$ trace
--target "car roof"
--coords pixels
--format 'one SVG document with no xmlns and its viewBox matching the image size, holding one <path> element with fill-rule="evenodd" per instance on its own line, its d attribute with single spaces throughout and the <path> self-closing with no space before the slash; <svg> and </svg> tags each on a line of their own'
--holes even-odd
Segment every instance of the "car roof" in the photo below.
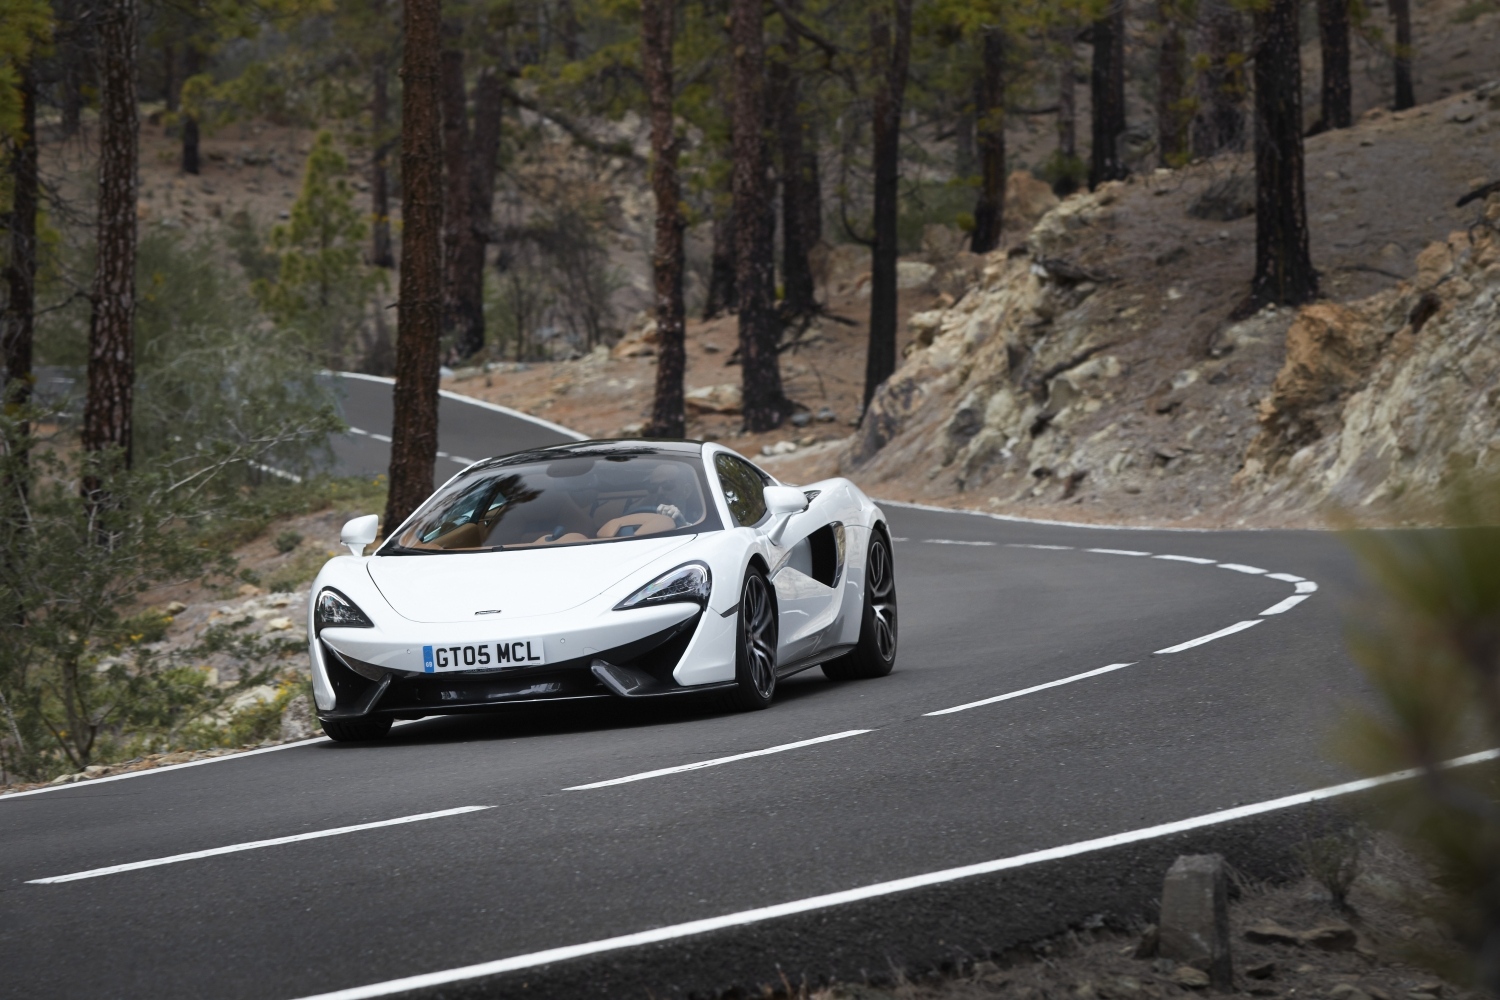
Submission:
<svg viewBox="0 0 1500 1000">
<path fill-rule="evenodd" d="M 571 442 L 499 456 L 477 463 L 481 467 L 494 468 L 576 457 L 647 457 L 655 455 L 701 456 L 703 445 L 701 441 L 661 439 L 609 439 Z"/>
</svg>

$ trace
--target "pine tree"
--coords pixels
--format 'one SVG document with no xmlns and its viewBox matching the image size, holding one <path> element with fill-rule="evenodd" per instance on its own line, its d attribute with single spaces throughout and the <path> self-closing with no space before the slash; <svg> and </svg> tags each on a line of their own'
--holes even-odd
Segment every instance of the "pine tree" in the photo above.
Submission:
<svg viewBox="0 0 1500 1000">
<path fill-rule="evenodd" d="M 1123 159 L 1121 144 L 1126 128 L 1124 73 L 1125 49 L 1125 0 L 1108 0 L 1090 28 L 1093 53 L 1090 81 L 1091 107 L 1091 150 L 1089 186 L 1093 188 L 1106 181 L 1123 179 L 1129 174 Z"/>
<path fill-rule="evenodd" d="M 870 48 L 872 55 L 871 74 L 874 85 L 873 112 L 873 233 L 869 337 L 863 403 L 866 408 L 878 387 L 896 370 L 898 228 L 901 120 L 909 69 L 912 28 L 912 0 L 876 0 L 870 7 Z"/>
<path fill-rule="evenodd" d="M 378 278 L 363 263 L 363 243 L 367 235 L 367 222 L 354 203 L 354 192 L 346 178 L 348 167 L 345 157 L 334 148 L 332 133 L 325 130 L 316 136 L 306 164 L 302 188 L 286 223 L 272 227 L 269 249 L 280 258 L 276 280 L 255 282 L 252 289 L 268 315 L 279 324 L 301 330 L 311 346 L 330 367 L 340 367 L 347 361 Z"/>
<path fill-rule="evenodd" d="M 651 178 L 656 207 L 655 240 L 652 259 L 659 355 L 651 419 L 646 432 L 648 436 L 672 438 L 685 437 L 684 390 L 685 361 L 683 280 L 684 260 L 684 226 L 679 204 L 681 196 L 678 175 L 679 144 L 674 121 L 673 80 L 673 50 L 675 7 L 673 0 L 642 0 L 642 67 L 646 80 L 650 113 L 652 155 Z"/>
<path fill-rule="evenodd" d="M 128 466 L 131 457 L 134 360 L 135 271 L 137 239 L 138 106 L 136 84 L 136 57 L 139 13 L 138 0 L 109 0 L 100 11 L 101 82 L 96 270 L 93 283 L 87 378 L 88 382 L 82 437 L 83 448 L 90 453 L 113 452 Z M 93 474 L 85 476 L 81 489 L 92 504 L 102 502 L 100 480 Z"/>
<path fill-rule="evenodd" d="M 1352 96 L 1350 74 L 1350 23 L 1349 0 L 1317 0 L 1318 23 L 1322 61 L 1322 76 L 1320 118 L 1311 131 L 1315 133 L 1326 130 L 1346 128 L 1352 126 Z"/>
<path fill-rule="evenodd" d="M 1298 305 L 1316 298 L 1319 282 L 1310 257 L 1306 209 L 1301 106 L 1301 75 L 1297 0 L 1271 0 L 1254 11 L 1256 44 L 1254 65 L 1256 197 L 1256 264 L 1249 297 L 1238 313 L 1246 316 L 1266 304 Z"/>
<path fill-rule="evenodd" d="M 442 316 L 442 148 L 439 67 L 441 43 L 441 0 L 404 0 L 403 99 L 402 103 L 401 156 L 403 216 L 396 369 L 388 500 L 384 523 L 386 532 L 393 532 L 432 492 L 437 449 L 439 356 Z"/>
<path fill-rule="evenodd" d="M 764 16 L 761 0 L 733 0 L 731 11 L 731 39 L 733 47 L 733 205 L 736 277 L 744 423 L 746 431 L 759 432 L 778 427 L 787 410 L 779 367 L 776 323 L 773 308 L 773 260 L 763 127 L 765 76 Z"/>
</svg>

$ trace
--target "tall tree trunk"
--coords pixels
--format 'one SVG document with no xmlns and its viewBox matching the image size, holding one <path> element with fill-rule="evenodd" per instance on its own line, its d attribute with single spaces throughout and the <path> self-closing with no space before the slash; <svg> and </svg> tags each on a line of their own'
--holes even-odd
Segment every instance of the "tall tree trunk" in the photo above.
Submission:
<svg viewBox="0 0 1500 1000">
<path fill-rule="evenodd" d="M 778 100 L 775 107 L 780 152 L 782 191 L 782 236 L 783 300 L 786 313 L 791 316 L 806 316 L 816 310 L 814 282 L 808 254 L 812 246 L 807 241 L 809 178 L 806 172 L 807 160 L 804 142 L 804 127 L 798 71 L 800 39 L 789 24 L 784 26 L 781 47 L 782 60 L 778 60 L 772 78 L 780 77 Z"/>
<path fill-rule="evenodd" d="M 181 169 L 184 174 L 195 175 L 200 174 L 200 128 L 196 117 L 191 114 L 184 114 L 182 121 L 182 140 Z M 189 79 L 204 72 L 204 55 L 194 44 L 188 44 L 184 51 L 184 80 Z"/>
<path fill-rule="evenodd" d="M 1302 127 L 1300 54 L 1298 26 L 1299 0 L 1272 0 L 1254 13 L 1256 51 L 1254 60 L 1256 197 L 1256 265 L 1249 298 L 1239 311 L 1244 316 L 1267 304 L 1298 305 L 1315 299 L 1319 286 L 1310 256 L 1306 211 Z"/>
<path fill-rule="evenodd" d="M 744 428 L 750 432 L 766 431 L 779 425 L 787 407 L 780 375 L 777 347 L 778 334 L 773 308 L 773 257 L 763 128 L 765 121 L 765 61 L 762 0 L 733 0 L 731 7 L 731 45 L 733 52 L 733 204 L 739 339 L 742 373 Z"/>
<path fill-rule="evenodd" d="M 57 28 L 55 35 L 61 79 L 60 95 L 61 131 L 66 138 L 77 134 L 81 126 L 81 116 L 85 101 L 84 92 L 95 53 L 94 24 L 95 10 L 83 0 L 59 0 L 55 5 Z"/>
<path fill-rule="evenodd" d="M 805 252 L 810 253 L 823 239 L 823 208 L 819 154 L 819 141 L 814 122 L 804 119 L 803 125 L 804 141 L 801 178 L 802 190 L 801 200 L 802 206 L 801 224 L 802 228 L 802 241 Z"/>
<path fill-rule="evenodd" d="M 469 137 L 463 51 L 451 47 L 442 50 L 440 74 L 444 177 L 443 226 L 443 335 L 451 354 L 457 354 L 453 347 L 459 340 L 466 339 L 466 333 L 461 326 L 457 277 L 457 261 L 464 237 L 463 231 L 471 222 L 468 210 L 468 155 Z M 451 39 L 459 33 L 459 27 L 445 24 L 444 35 Z"/>
<path fill-rule="evenodd" d="M 1122 136 L 1126 129 L 1126 115 L 1124 77 L 1125 0 L 1111 0 L 1109 8 L 1091 27 L 1093 52 L 1090 83 L 1091 103 L 1091 154 L 1089 184 L 1091 189 L 1107 181 L 1123 179 L 1129 174 L 1122 157 Z"/>
<path fill-rule="evenodd" d="M 404 0 L 403 33 L 401 160 L 403 222 L 398 317 L 396 375 L 388 498 L 384 530 L 392 533 L 432 491 L 437 447 L 438 417 L 439 352 L 442 318 L 442 234 L 443 212 L 440 71 L 441 25 L 440 0 Z"/>
<path fill-rule="evenodd" d="M 1393 110 L 1404 110 L 1416 105 L 1412 75 L 1412 61 L 1413 43 L 1410 0 L 1390 0 L 1390 12 L 1395 24 L 1394 73 L 1395 94 Z"/>
<path fill-rule="evenodd" d="M 680 188 L 677 170 L 679 147 L 674 126 L 672 55 L 675 7 L 673 0 L 642 0 L 642 60 L 650 108 L 651 143 L 653 156 L 651 178 L 656 207 L 655 240 L 652 258 L 659 354 L 652 414 L 646 433 L 650 437 L 678 438 L 685 437 L 684 390 L 685 360 L 685 312 L 683 296 L 684 224 L 679 208 Z"/>
<path fill-rule="evenodd" d="M 33 63 L 28 61 L 20 65 L 16 87 L 20 101 L 20 129 L 13 139 L 11 163 L 10 259 L 6 275 L 9 292 L 0 332 L 4 358 L 4 382 L 0 386 L 0 406 L 24 406 L 30 399 L 34 382 L 33 369 L 35 308 L 35 280 L 37 269 L 37 219 L 39 203 L 38 152 L 36 122 L 37 83 Z M 19 429 L 19 447 L 25 449 L 30 428 L 23 422 Z"/>
<path fill-rule="evenodd" d="M 1061 156 L 1071 159 L 1077 156 L 1076 64 L 1073 40 L 1070 33 L 1066 38 L 1058 58 L 1057 80 L 1058 98 L 1058 111 L 1056 125 L 1058 150 Z"/>
<path fill-rule="evenodd" d="M 372 129 L 374 142 L 372 152 L 371 208 L 373 218 L 371 264 L 383 268 L 392 268 L 395 264 L 391 238 L 388 157 L 393 140 L 389 134 L 388 53 L 382 50 L 374 57 L 373 76 Z"/>
<path fill-rule="evenodd" d="M 873 234 L 869 341 L 863 402 L 866 409 L 877 388 L 894 372 L 896 364 L 898 220 L 901 117 L 910 59 L 912 0 L 877 0 L 871 6 L 871 34 L 875 88 L 873 103 Z"/>
<path fill-rule="evenodd" d="M 1157 126 L 1158 136 L 1158 165 L 1165 167 L 1180 167 L 1188 158 L 1188 125 L 1184 99 L 1187 64 L 1186 41 L 1183 30 L 1184 17 L 1179 0 L 1158 0 L 1158 15 L 1161 34 L 1158 56 Z"/>
<path fill-rule="evenodd" d="M 1241 151 L 1244 147 L 1244 114 L 1242 106 L 1245 89 L 1242 54 L 1244 48 L 1241 12 L 1225 0 L 1211 0 L 1205 5 L 1202 20 L 1202 37 L 1200 45 L 1208 65 L 1199 76 L 1200 112 L 1193 123 L 1193 156 L 1206 158 L 1225 151 Z"/>
<path fill-rule="evenodd" d="M 110 0 L 100 12 L 100 69 L 99 180 L 96 267 L 91 296 L 92 302 L 87 375 L 88 385 L 82 436 L 83 447 L 92 453 L 118 449 L 127 467 L 131 459 L 134 350 L 135 271 L 137 240 L 138 111 L 136 73 L 136 50 L 139 13 L 138 0 Z M 101 483 L 93 475 L 83 480 L 84 497 L 100 502 Z"/>
<path fill-rule="evenodd" d="M 712 221 L 712 245 L 710 263 L 710 273 L 703 315 L 704 320 L 713 319 L 724 312 L 736 310 L 738 297 L 736 279 L 735 244 L 736 240 L 732 199 L 716 198 Z"/>
<path fill-rule="evenodd" d="M 179 106 L 180 81 L 177 77 L 176 66 L 176 46 L 169 42 L 162 46 L 163 98 L 166 110 L 176 112 Z"/>
<path fill-rule="evenodd" d="M 1317 7 L 1322 63 L 1322 81 L 1320 119 L 1314 131 L 1348 128 L 1352 125 L 1352 104 L 1349 0 L 1317 0 Z"/>
<path fill-rule="evenodd" d="M 474 87 L 474 127 L 469 143 L 466 205 L 469 217 L 461 229 L 454 265 L 453 281 L 456 293 L 454 354 L 460 358 L 471 358 L 484 348 L 486 339 L 484 309 L 484 268 L 491 231 L 496 172 L 499 151 L 504 88 L 497 71 L 488 69 L 481 73 Z"/>
<path fill-rule="evenodd" d="M 971 243 L 971 250 L 982 255 L 999 247 L 1003 225 L 1003 212 L 1006 189 L 1005 100 L 1005 41 L 1003 29 L 998 26 L 986 26 L 983 30 L 983 58 L 977 110 L 977 135 L 981 164 L 981 188 L 975 211 L 975 223 Z"/>
</svg>

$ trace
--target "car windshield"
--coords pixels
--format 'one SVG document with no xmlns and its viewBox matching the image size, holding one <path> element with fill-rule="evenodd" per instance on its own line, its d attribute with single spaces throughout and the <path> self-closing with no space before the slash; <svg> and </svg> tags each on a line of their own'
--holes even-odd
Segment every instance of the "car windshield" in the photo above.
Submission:
<svg viewBox="0 0 1500 1000">
<path fill-rule="evenodd" d="M 490 551 L 616 541 L 653 535 L 690 534 L 721 527 L 697 456 L 612 454 L 601 456 L 574 456 L 519 465 L 486 464 L 450 483 L 421 508 L 412 522 L 381 554 L 403 554 Z"/>
</svg>

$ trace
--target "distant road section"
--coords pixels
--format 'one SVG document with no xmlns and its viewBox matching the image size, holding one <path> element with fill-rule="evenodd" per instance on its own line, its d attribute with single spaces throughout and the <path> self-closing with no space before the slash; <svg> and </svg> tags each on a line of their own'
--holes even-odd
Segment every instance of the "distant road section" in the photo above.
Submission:
<svg viewBox="0 0 1500 1000">
<path fill-rule="evenodd" d="M 444 391 L 439 400 L 439 451 L 433 479 L 436 487 L 472 461 L 510 452 L 583 439 L 583 435 L 547 421 L 483 401 Z M 355 373 L 329 372 L 323 376 L 340 397 L 340 409 L 351 430 L 331 439 L 334 461 L 331 471 L 340 476 L 372 476 L 388 472 L 393 414 L 392 399 L 394 380 Z"/>
</svg>

